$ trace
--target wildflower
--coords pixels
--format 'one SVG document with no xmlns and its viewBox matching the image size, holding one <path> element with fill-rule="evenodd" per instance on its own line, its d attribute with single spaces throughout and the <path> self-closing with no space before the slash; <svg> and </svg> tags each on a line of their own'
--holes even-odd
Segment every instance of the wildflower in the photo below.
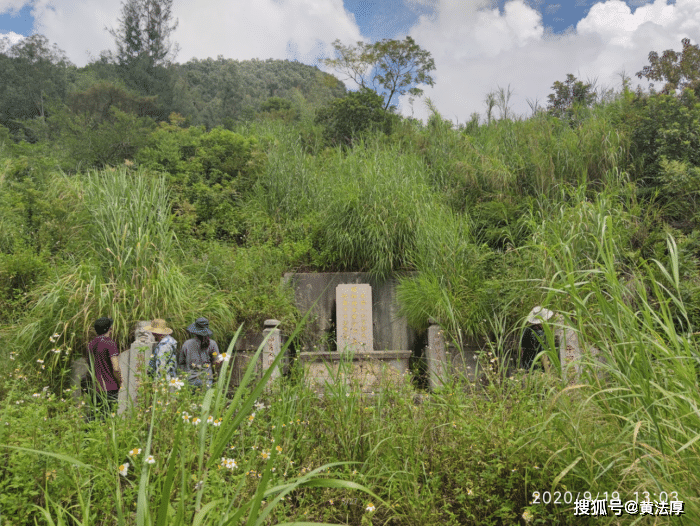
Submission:
<svg viewBox="0 0 700 526">
<path fill-rule="evenodd" d="M 367 508 L 366 506 L 366 511 L 371 512 L 375 511 L 375 507 L 372 502 L 368 503 Z"/>
<path fill-rule="evenodd" d="M 222 419 L 216 419 L 218 420 L 214 420 L 212 424 L 213 426 L 218 427 L 221 425 L 222 421 Z"/>
<path fill-rule="evenodd" d="M 472 489 L 470 488 L 468 488 L 467 491 L 467 495 L 471 496 L 473 493 Z"/>
<path fill-rule="evenodd" d="M 210 415 L 207 419 L 207 423 L 212 424 L 214 420 L 213 416 Z"/>
<path fill-rule="evenodd" d="M 265 408 L 265 404 L 261 402 L 256 402 L 254 405 L 256 409 L 257 410 L 261 410 Z"/>
<path fill-rule="evenodd" d="M 128 454 L 131 456 L 135 456 L 141 453 L 141 449 L 139 448 L 135 448 L 128 452 Z"/>
<path fill-rule="evenodd" d="M 201 489 L 203 485 L 203 481 L 199 481 L 194 487 L 194 490 L 197 491 Z"/>
<path fill-rule="evenodd" d="M 282 447 L 278 445 L 275 449 L 280 453 L 281 453 L 283 448 Z"/>
<path fill-rule="evenodd" d="M 156 461 L 155 460 L 153 455 L 149 455 L 145 461 L 146 463 L 151 464 L 155 464 Z"/>
<path fill-rule="evenodd" d="M 222 353 L 220 356 L 219 361 L 228 362 L 230 359 L 230 355 L 226 353 Z"/>
<path fill-rule="evenodd" d="M 127 476 L 128 469 L 130 464 L 128 462 L 124 464 L 123 463 L 120 467 L 119 465 L 119 474 L 125 477 Z"/>
<path fill-rule="evenodd" d="M 330 498 L 329 503 L 331 506 L 334 505 L 334 501 L 335 500 L 331 499 Z"/>
<path fill-rule="evenodd" d="M 56 354 L 60 354 L 61 350 L 57 348 L 53 348 L 55 349 L 51 349 L 51 353 L 52 352 Z"/>
<path fill-rule="evenodd" d="M 528 509 L 527 509 L 523 512 L 522 516 L 523 520 L 527 523 L 531 522 L 533 518 L 533 516 L 532 512 Z"/>
<path fill-rule="evenodd" d="M 452 427 L 455 428 L 457 428 L 456 422 L 454 420 L 452 423 Z"/>
<path fill-rule="evenodd" d="M 44 362 L 44 360 L 42 359 L 37 359 L 37 363 L 43 364 Z"/>
<path fill-rule="evenodd" d="M 49 338 L 50 342 L 54 343 L 60 336 L 60 334 L 56 333 L 55 333 L 50 337 Z"/>
<path fill-rule="evenodd" d="M 173 387 L 179 390 L 184 386 L 184 382 L 177 378 L 171 378 L 169 382 L 170 387 Z"/>
<path fill-rule="evenodd" d="M 353 470 L 352 475 L 356 475 L 358 473 L 357 470 Z"/>
<path fill-rule="evenodd" d="M 34 393 L 32 396 L 35 398 L 40 398 L 41 396 L 41 394 L 39 393 Z"/>
<path fill-rule="evenodd" d="M 255 418 L 255 413 L 252 413 L 248 418 L 249 422 L 252 423 L 252 422 Z"/>
<path fill-rule="evenodd" d="M 264 460 L 268 460 L 270 457 L 270 452 L 269 450 L 265 450 L 261 452 L 261 456 L 263 459 Z"/>
<path fill-rule="evenodd" d="M 201 419 L 197 417 L 196 417 L 192 420 L 192 424 L 195 425 L 199 425 L 197 424 L 201 423 Z"/>
</svg>

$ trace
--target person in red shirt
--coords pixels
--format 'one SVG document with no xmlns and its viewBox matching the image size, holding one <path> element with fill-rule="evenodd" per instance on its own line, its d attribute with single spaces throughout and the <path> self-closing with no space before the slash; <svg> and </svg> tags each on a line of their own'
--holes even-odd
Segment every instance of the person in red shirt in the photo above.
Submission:
<svg viewBox="0 0 700 526">
<path fill-rule="evenodd" d="M 118 360 L 119 352 L 116 342 L 111 339 L 113 319 L 105 317 L 101 317 L 95 322 L 94 326 L 97 336 L 88 344 L 87 353 L 88 362 L 90 366 L 90 373 L 93 377 L 94 408 L 101 413 L 102 420 L 109 413 L 113 412 L 114 405 L 117 400 L 119 390 L 122 384 L 122 376 Z M 94 411 L 89 419 L 94 420 L 95 413 Z"/>
</svg>

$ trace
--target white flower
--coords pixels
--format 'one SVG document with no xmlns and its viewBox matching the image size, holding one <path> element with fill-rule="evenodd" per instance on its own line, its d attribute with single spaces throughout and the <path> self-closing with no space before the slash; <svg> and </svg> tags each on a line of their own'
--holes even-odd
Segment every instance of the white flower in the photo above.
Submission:
<svg viewBox="0 0 700 526">
<path fill-rule="evenodd" d="M 192 420 L 192 424 L 195 425 L 199 425 L 197 424 L 201 423 L 201 419 L 197 417 L 196 417 Z"/>
<path fill-rule="evenodd" d="M 43 364 L 44 362 L 44 360 L 42 359 L 37 359 L 37 363 Z"/>
<path fill-rule="evenodd" d="M 254 405 L 256 409 L 257 410 L 261 410 L 265 408 L 265 404 L 261 402 L 256 402 Z"/>
<path fill-rule="evenodd" d="M 156 461 L 155 460 L 153 455 L 149 455 L 145 461 L 146 463 L 151 464 L 155 464 Z"/>
<path fill-rule="evenodd" d="M 129 456 L 135 456 L 141 453 L 142 450 L 139 448 L 135 448 L 128 452 Z"/>
<path fill-rule="evenodd" d="M 366 506 L 366 511 L 371 512 L 375 511 L 375 507 L 372 502 L 368 503 L 367 508 Z"/>
<path fill-rule="evenodd" d="M 222 466 L 228 469 L 234 469 L 238 467 L 237 464 L 233 458 L 228 458 L 222 457 L 221 462 L 222 462 Z"/>
<path fill-rule="evenodd" d="M 221 419 L 216 419 L 218 420 L 214 420 L 212 424 L 213 426 L 218 427 L 221 425 L 222 421 Z"/>
<path fill-rule="evenodd" d="M 219 357 L 217 361 L 220 362 L 229 362 L 231 356 L 226 353 L 222 353 Z"/>
<path fill-rule="evenodd" d="M 128 469 L 130 464 L 128 462 L 120 466 L 119 467 L 119 474 L 125 477 L 127 476 Z"/>
<path fill-rule="evenodd" d="M 212 424 L 214 420 L 213 416 L 210 415 L 207 419 L 207 423 Z"/>
<path fill-rule="evenodd" d="M 41 394 L 39 393 L 34 393 L 32 396 L 35 398 L 40 398 L 41 396 Z"/>
<path fill-rule="evenodd" d="M 177 378 L 171 378 L 169 382 L 170 387 L 173 387 L 179 390 L 184 386 L 184 382 Z"/>
</svg>

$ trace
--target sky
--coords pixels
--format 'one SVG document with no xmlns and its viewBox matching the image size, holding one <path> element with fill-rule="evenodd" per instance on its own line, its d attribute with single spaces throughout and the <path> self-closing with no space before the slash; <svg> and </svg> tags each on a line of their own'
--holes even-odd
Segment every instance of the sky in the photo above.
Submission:
<svg viewBox="0 0 700 526">
<path fill-rule="evenodd" d="M 434 57 L 436 68 L 432 73 L 435 83 L 423 90 L 443 117 L 464 124 L 474 112 L 484 115 L 486 94 L 501 89 L 511 92 L 510 107 L 516 115 L 528 116 L 534 103 L 545 106 L 553 83 L 570 73 L 585 81 L 596 81 L 597 87 L 620 89 L 622 73 L 632 78 L 632 86 L 648 84 L 634 75 L 648 64 L 648 52 L 682 48 L 681 39 L 689 38 L 694 45 L 700 43 L 700 0 L 559 0 L 558 4 L 542 0 L 196 0 L 174 0 L 173 13 L 179 24 L 172 38 L 181 46 L 176 62 L 220 56 L 241 60 L 255 58 L 289 59 L 320 66 L 318 59 L 332 56 L 331 44 L 336 38 L 347 45 L 360 41 L 371 42 L 386 38 L 403 39 L 409 35 Z M 121 5 L 114 0 L 0 0 L 0 33 L 12 42 L 38 32 L 63 49 L 74 64 L 82 67 L 103 50 L 114 49 L 114 41 L 105 28 L 117 28 Z M 430 114 L 424 99 L 410 103 L 406 95 L 397 101 L 401 113 L 424 119 Z M 349 80 L 348 89 L 357 88 Z"/>
</svg>

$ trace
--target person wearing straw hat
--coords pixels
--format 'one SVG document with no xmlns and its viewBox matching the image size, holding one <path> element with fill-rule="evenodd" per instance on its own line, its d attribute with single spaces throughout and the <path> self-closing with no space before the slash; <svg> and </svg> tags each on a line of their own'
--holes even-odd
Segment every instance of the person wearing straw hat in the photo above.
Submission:
<svg viewBox="0 0 700 526">
<path fill-rule="evenodd" d="M 93 380 L 92 393 L 95 397 L 93 408 L 88 419 L 90 421 L 94 420 L 96 411 L 100 413 L 103 420 L 107 413 L 111 413 L 118 398 L 118 394 L 122 384 L 122 377 L 118 358 L 120 354 L 116 343 L 112 338 L 113 319 L 106 317 L 102 317 L 94 322 L 94 328 L 97 336 L 88 343 L 86 357 L 90 366 L 90 375 Z"/>
<path fill-rule="evenodd" d="M 187 327 L 187 331 L 193 336 L 184 343 L 178 358 L 178 365 L 180 369 L 186 372 L 189 385 L 194 388 L 211 387 L 213 383 L 213 371 L 214 367 L 221 364 L 222 360 L 217 343 L 211 338 L 213 334 L 209 327 L 209 322 L 207 318 L 201 317 Z"/>
<path fill-rule="evenodd" d="M 146 326 L 143 330 L 151 332 L 155 338 L 156 342 L 153 352 L 149 361 L 148 372 L 149 376 L 155 379 L 164 378 L 168 381 L 177 377 L 177 342 L 171 335 L 173 331 L 168 327 L 164 319 L 153 319 L 150 325 Z"/>
<path fill-rule="evenodd" d="M 553 318 L 554 312 L 540 306 L 536 306 L 530 312 L 527 317 L 527 321 L 528 325 L 525 329 L 521 341 L 521 346 L 520 367 L 526 369 L 530 369 L 535 359 L 539 353 L 543 351 L 546 336 L 543 327 L 543 323 Z"/>
</svg>

